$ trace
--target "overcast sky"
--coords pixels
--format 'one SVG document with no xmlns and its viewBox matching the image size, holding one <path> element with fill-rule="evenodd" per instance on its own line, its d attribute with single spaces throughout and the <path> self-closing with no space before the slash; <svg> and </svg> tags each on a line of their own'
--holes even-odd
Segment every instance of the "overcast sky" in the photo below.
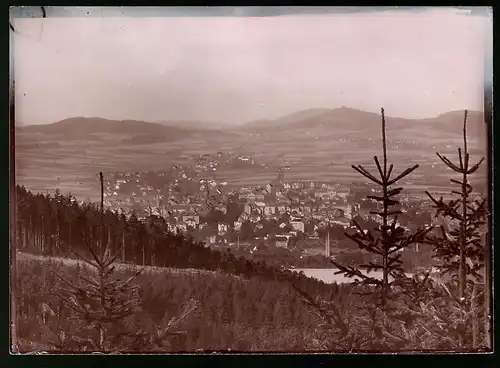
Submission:
<svg viewBox="0 0 500 368">
<path fill-rule="evenodd" d="M 196 120 L 238 123 L 251 120 L 275 118 L 304 109 L 346 106 L 376 112 L 384 105 L 389 116 L 412 117 L 432 117 L 451 110 L 482 109 L 483 99 L 485 54 L 492 54 L 486 48 L 491 18 L 461 14 L 452 9 L 421 12 L 393 12 L 311 15 L 294 15 L 271 17 L 135 17 L 131 11 L 121 17 L 67 17 L 40 19 L 14 19 L 16 31 L 13 40 L 13 61 L 15 70 L 17 122 L 25 124 L 51 123 L 65 118 L 79 116 L 152 121 L 173 120 Z"/>
</svg>

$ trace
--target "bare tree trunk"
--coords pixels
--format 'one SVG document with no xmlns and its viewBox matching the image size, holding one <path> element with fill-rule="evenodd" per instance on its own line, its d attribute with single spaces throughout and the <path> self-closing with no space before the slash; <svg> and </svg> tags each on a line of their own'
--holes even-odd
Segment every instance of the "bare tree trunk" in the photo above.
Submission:
<svg viewBox="0 0 500 368">
<path fill-rule="evenodd" d="M 28 242 L 28 228 L 25 226 L 23 226 L 23 248 L 24 250 L 27 246 Z"/>
<path fill-rule="evenodd" d="M 34 227 L 32 219 L 32 217 L 30 216 L 28 232 L 28 241 L 29 247 L 32 251 L 33 247 L 37 244 L 34 244 L 35 241 L 33 231 L 34 233 Z"/>
<path fill-rule="evenodd" d="M 462 302 L 465 297 L 466 275 L 466 271 L 465 269 L 466 265 L 465 254 L 466 232 L 466 227 L 467 205 L 467 199 L 466 195 L 467 187 L 466 188 L 467 180 L 465 172 L 463 175 L 462 194 L 462 219 L 460 222 L 460 241 L 459 245 L 460 249 L 459 270 L 459 297 Z"/>
<path fill-rule="evenodd" d="M 459 277 L 459 294 L 460 300 L 464 300 L 465 296 L 466 278 L 466 262 L 465 255 L 467 223 L 467 204 L 468 190 L 467 185 L 468 180 L 467 175 L 469 163 L 467 144 L 466 126 L 467 116 L 467 112 L 466 110 L 464 115 L 463 134 L 464 147 L 463 158 L 461 165 L 462 173 L 462 191 L 461 195 L 462 199 L 462 218 L 460 221 L 460 244 L 459 242 L 460 250 Z"/>
<path fill-rule="evenodd" d="M 101 233 L 99 239 L 100 239 L 98 253 L 101 258 L 103 255 L 103 251 L 102 247 L 104 243 L 104 199 L 103 178 L 103 173 L 99 172 L 100 183 L 101 189 L 101 201 L 100 206 L 101 218 L 100 231 Z"/>
<path fill-rule="evenodd" d="M 112 252 L 113 254 L 112 240 L 111 235 L 111 231 L 109 226 L 106 227 L 108 235 L 108 239 L 106 245 L 104 253 L 104 258 L 106 259 L 110 259 Z"/>
<path fill-rule="evenodd" d="M 384 232 L 387 227 L 388 223 L 388 185 L 386 185 L 387 171 L 387 151 L 386 128 L 386 124 L 384 112 L 382 109 L 382 133 L 383 155 L 383 174 L 384 178 L 383 187 L 383 196 L 384 200 L 383 205 L 383 226 Z M 387 244 L 383 244 L 383 302 L 385 306 L 388 289 L 388 274 L 389 270 L 388 263 L 389 250 Z M 384 242 L 385 238 L 381 241 Z"/>
<path fill-rule="evenodd" d="M 57 238 L 54 249 L 53 253 L 58 253 L 55 255 L 59 255 L 59 250 L 58 246 L 60 239 L 60 229 L 59 220 L 57 223 Z"/>
<path fill-rule="evenodd" d="M 44 248 L 44 243 L 43 238 L 44 230 L 43 223 L 44 219 L 43 214 L 42 212 L 41 219 L 41 227 L 39 239 L 40 239 L 40 245 L 42 254 L 44 254 L 45 249 Z"/>
<path fill-rule="evenodd" d="M 122 233 L 122 262 L 125 263 L 125 230 L 123 230 Z"/>
</svg>

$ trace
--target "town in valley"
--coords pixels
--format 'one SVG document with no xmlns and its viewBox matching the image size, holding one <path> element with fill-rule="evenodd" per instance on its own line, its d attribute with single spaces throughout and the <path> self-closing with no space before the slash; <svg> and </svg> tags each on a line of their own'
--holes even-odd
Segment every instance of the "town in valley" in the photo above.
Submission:
<svg viewBox="0 0 500 368">
<path fill-rule="evenodd" d="M 356 218 L 376 223 L 380 218 L 370 212 L 377 210 L 377 204 L 365 197 L 375 192 L 372 186 L 359 182 L 343 183 L 297 180 L 286 180 L 287 167 L 276 169 L 276 177 L 265 185 L 236 187 L 223 180 L 218 180 L 216 172 L 221 165 L 227 165 L 236 160 L 240 164 L 256 164 L 252 156 L 238 156 L 232 159 L 229 153 L 219 152 L 215 154 L 195 157 L 192 165 L 173 165 L 169 170 L 159 171 L 108 173 L 105 178 L 104 203 L 107 209 L 127 217 L 134 216 L 139 220 L 147 222 L 151 216 L 164 218 L 171 231 L 186 233 L 214 248 L 228 248 L 251 253 L 263 248 L 283 248 L 291 250 L 301 249 L 301 258 L 319 254 L 329 257 L 346 249 L 350 241 L 344 238 L 344 232 L 356 228 L 352 220 Z M 429 200 L 417 195 L 406 195 L 401 198 L 401 214 L 398 220 L 401 226 L 420 226 L 431 225 L 432 219 Z"/>
</svg>

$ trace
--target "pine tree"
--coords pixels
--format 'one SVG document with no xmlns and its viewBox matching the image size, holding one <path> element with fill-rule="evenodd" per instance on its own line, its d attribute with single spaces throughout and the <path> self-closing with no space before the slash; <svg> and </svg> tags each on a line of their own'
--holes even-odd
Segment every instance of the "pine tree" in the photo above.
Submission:
<svg viewBox="0 0 500 368">
<path fill-rule="evenodd" d="M 93 260 L 83 258 L 81 259 L 97 272 L 97 277 L 80 275 L 81 283 L 77 284 L 71 283 L 60 276 L 56 275 L 64 284 L 57 292 L 66 307 L 72 310 L 80 325 L 77 335 L 69 337 L 69 346 L 79 345 L 86 350 L 103 352 L 118 350 L 129 344 L 123 342 L 129 340 L 134 341 L 144 336 L 127 330 L 125 320 L 136 312 L 140 302 L 139 293 L 139 286 L 131 284 L 133 280 L 139 275 L 140 270 L 124 281 L 114 276 L 115 267 L 113 263 L 119 253 L 112 257 L 110 256 L 99 257 L 91 246 L 88 251 L 92 254 Z M 84 329 L 88 332 L 86 338 L 81 336 Z"/>
<path fill-rule="evenodd" d="M 403 191 L 402 187 L 393 188 L 391 187 L 417 169 L 418 164 L 406 169 L 400 174 L 391 178 L 394 166 L 392 163 L 388 167 L 386 129 L 386 122 L 383 107 L 381 111 L 382 119 L 382 137 L 383 159 L 382 165 L 377 156 L 373 156 L 380 178 L 376 177 L 360 165 L 352 165 L 353 169 L 380 187 L 381 195 L 368 196 L 369 199 L 382 204 L 382 210 L 373 211 L 369 212 L 380 217 L 382 223 L 376 231 L 363 229 L 357 221 L 353 221 L 357 229 L 356 233 L 352 235 L 348 233 L 345 234 L 348 238 L 356 242 L 360 249 L 365 250 L 372 254 L 376 260 L 355 267 L 349 266 L 344 266 L 333 261 L 332 262 L 338 269 L 337 274 L 342 274 L 350 278 L 358 278 L 352 283 L 363 286 L 376 286 L 376 291 L 370 294 L 378 297 L 378 302 L 385 306 L 389 297 L 391 287 L 395 281 L 407 278 L 406 277 L 402 264 L 400 251 L 415 243 L 421 242 L 430 229 L 422 229 L 410 234 L 402 227 L 398 225 L 398 220 L 397 216 L 401 211 L 393 208 L 400 205 L 396 197 Z M 370 275 L 370 271 L 382 271 L 382 281 Z M 368 272 L 363 273 L 360 269 L 364 269 Z M 395 279 L 390 282 L 389 277 Z"/>
<path fill-rule="evenodd" d="M 125 321 L 136 312 L 140 304 L 139 287 L 131 282 L 140 274 L 141 269 L 124 281 L 114 275 L 115 269 L 114 263 L 122 253 L 121 248 L 112 256 L 111 251 L 111 242 L 109 236 L 105 248 L 101 247 L 106 239 L 104 222 L 103 183 L 103 174 L 99 173 L 101 185 L 101 200 L 100 213 L 101 217 L 100 238 L 90 242 L 83 233 L 83 242 L 91 258 L 86 258 L 70 248 L 69 250 L 92 269 L 98 277 L 80 275 L 80 283 L 71 282 L 56 274 L 65 286 L 56 291 L 65 306 L 73 311 L 74 316 L 79 322 L 78 334 L 58 339 L 60 348 L 77 346 L 81 349 L 102 352 L 107 352 L 122 349 L 140 340 L 145 338 L 144 334 L 128 331 Z"/>
<path fill-rule="evenodd" d="M 172 317 L 167 324 L 153 334 L 149 333 L 144 330 L 132 331 L 129 326 L 128 319 L 141 310 L 142 302 L 140 294 L 140 287 L 133 283 L 142 270 L 141 268 L 125 280 L 115 275 L 116 267 L 115 263 L 123 253 L 124 241 L 121 247 L 112 253 L 111 226 L 104 226 L 103 183 L 103 175 L 99 173 L 101 184 L 101 205 L 99 210 L 91 206 L 93 210 L 101 216 L 100 237 L 86 236 L 86 230 L 82 228 L 82 237 L 84 245 L 89 256 L 85 257 L 70 247 L 65 247 L 93 271 L 84 276 L 84 272 L 78 272 L 77 280 L 70 281 L 59 275 L 54 275 L 61 280 L 63 286 L 58 288 L 55 292 L 60 298 L 61 303 L 72 312 L 72 317 L 78 321 L 79 327 L 68 335 L 63 331 L 58 331 L 57 338 L 53 343 L 57 348 L 65 350 L 80 350 L 100 352 L 125 351 L 147 351 L 152 350 L 163 351 L 169 344 L 168 337 L 187 333 L 183 331 L 172 331 L 175 327 L 199 306 L 197 299 L 191 299 L 184 307 L 180 315 Z M 135 225 L 144 228 L 141 222 L 136 221 Z M 61 241 L 57 236 L 57 242 L 61 245 Z"/>
<path fill-rule="evenodd" d="M 476 172 L 484 160 L 484 156 L 475 164 L 470 163 L 470 155 L 468 151 L 467 136 L 467 121 L 468 113 L 465 109 L 463 124 L 463 147 L 458 148 L 458 164 L 453 163 L 446 157 L 436 153 L 440 160 L 456 173 L 460 174 L 462 180 L 450 179 L 451 183 L 459 186 L 461 190 L 453 190 L 452 194 L 458 198 L 445 201 L 441 196 L 438 200 L 426 191 L 427 196 L 431 199 L 436 210 L 436 217 L 441 216 L 445 219 L 449 219 L 451 224 L 448 228 L 441 226 L 441 236 L 428 237 L 428 241 L 435 247 L 435 257 L 443 261 L 438 267 L 443 274 L 449 274 L 452 278 L 452 282 L 458 285 L 458 299 L 464 306 L 468 304 L 473 308 L 476 301 L 476 283 L 484 281 L 485 291 L 489 286 L 486 279 L 481 274 L 486 262 L 485 248 L 487 244 L 483 244 L 483 239 L 485 235 L 483 227 L 487 219 L 488 213 L 485 199 L 472 199 L 473 188 L 469 181 L 469 176 Z M 476 318 L 473 318 L 473 345 L 476 345 L 477 333 Z M 471 294 L 467 295 L 467 290 L 471 290 Z M 465 336 L 461 336 L 461 345 Z"/>
<path fill-rule="evenodd" d="M 471 195 L 473 188 L 469 182 L 469 176 L 477 171 L 483 161 L 484 157 L 476 164 L 472 165 L 469 161 L 470 157 L 468 152 L 466 131 L 467 117 L 467 109 L 464 114 L 463 134 L 464 144 L 463 148 L 458 148 L 459 162 L 457 166 L 446 157 L 436 153 L 440 160 L 453 170 L 461 175 L 461 180 L 451 179 L 452 183 L 460 186 L 460 191 L 455 190 L 451 193 L 459 198 L 446 201 L 434 197 L 426 190 L 427 196 L 433 201 L 437 216 L 441 215 L 445 218 L 449 218 L 454 223 L 448 231 L 441 227 L 443 236 L 431 238 L 436 251 L 436 257 L 443 260 L 443 263 L 439 266 L 444 273 L 449 273 L 457 278 L 459 283 L 459 297 L 463 298 L 465 294 L 467 279 L 481 279 L 480 271 L 484 266 L 484 248 L 482 244 L 480 231 L 485 222 L 487 212 L 485 200 L 472 200 Z"/>
</svg>

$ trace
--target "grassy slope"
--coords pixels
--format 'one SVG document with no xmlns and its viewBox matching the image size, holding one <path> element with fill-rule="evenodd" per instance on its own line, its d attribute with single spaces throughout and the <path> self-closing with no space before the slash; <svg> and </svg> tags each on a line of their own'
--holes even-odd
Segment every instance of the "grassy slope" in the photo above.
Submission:
<svg viewBox="0 0 500 368">
<path fill-rule="evenodd" d="M 210 271 L 197 269 L 182 269 L 162 267 L 144 266 L 145 267 L 121 263 L 116 263 L 115 265 L 117 271 L 132 272 L 140 269 L 149 274 L 165 273 L 170 275 L 173 274 L 177 275 L 182 274 L 214 275 L 214 271 Z M 44 256 L 21 252 L 17 252 L 17 259 L 21 261 L 32 261 L 44 263 L 45 262 L 51 263 L 51 262 L 70 267 L 74 267 L 78 264 L 84 267 L 91 267 L 84 262 L 79 260 L 68 258 Z"/>
<path fill-rule="evenodd" d="M 136 281 L 141 287 L 142 306 L 140 311 L 127 322 L 132 330 L 144 329 L 149 333 L 154 333 L 168 322 L 171 317 L 179 314 L 183 306 L 193 298 L 200 302 L 200 306 L 179 328 L 188 332 L 187 336 L 173 341 L 165 350 L 170 351 L 224 350 L 241 351 L 286 351 L 308 349 L 316 319 L 299 299 L 293 288 L 282 283 L 257 279 L 245 280 L 241 278 L 216 272 L 192 270 L 158 269 L 145 266 L 145 271 Z M 64 309 L 58 310 L 59 300 L 53 293 L 61 284 L 54 272 L 72 282 L 77 282 L 77 261 L 20 254 L 17 260 L 16 279 L 16 304 L 18 308 L 18 327 L 20 348 L 23 352 L 50 349 L 48 343 L 53 337 L 58 325 L 67 330 L 75 327 L 74 323 L 64 315 Z M 43 322 L 41 309 L 44 302 L 57 313 Z M 118 274 L 131 274 L 130 265 L 117 269 Z M 81 267 L 80 272 L 88 273 L 87 267 Z"/>
</svg>

